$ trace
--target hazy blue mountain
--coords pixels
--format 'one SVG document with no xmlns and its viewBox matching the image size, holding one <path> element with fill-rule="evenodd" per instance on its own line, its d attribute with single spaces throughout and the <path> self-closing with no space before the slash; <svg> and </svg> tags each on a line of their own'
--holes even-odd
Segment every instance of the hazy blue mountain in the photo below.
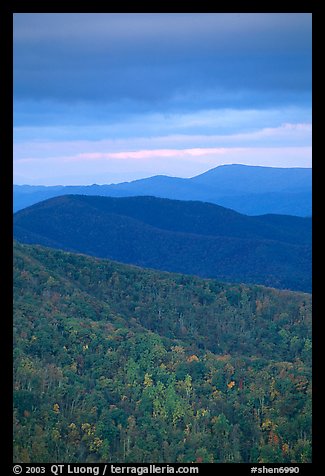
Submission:
<svg viewBox="0 0 325 476">
<path fill-rule="evenodd" d="M 223 165 L 215 168 L 195 177 L 188 179 L 164 176 L 160 175 L 130 182 L 107 185 L 42 187 L 43 186 L 14 186 L 14 212 L 40 201 L 60 195 L 73 194 L 94 195 L 120 197 L 125 196 L 144 196 L 148 195 L 181 200 L 198 200 L 218 204 L 248 215 L 257 215 L 271 213 L 300 216 L 311 216 L 312 211 L 311 186 L 311 169 L 299 168 L 278 168 L 237 165 Z"/>
<path fill-rule="evenodd" d="M 235 164 L 217 167 L 190 179 L 190 181 L 199 184 L 203 184 L 209 186 L 213 185 L 217 188 L 219 192 L 225 194 L 232 194 L 235 190 L 239 193 L 259 193 L 288 191 L 293 190 L 298 191 L 310 188 L 311 176 L 311 169 L 301 168 L 278 168 L 258 166 L 250 166 Z"/>
<path fill-rule="evenodd" d="M 264 284 L 275 287 L 311 291 L 311 218 L 269 215 L 257 217 L 249 217 L 219 206 L 208 203 L 141 197 L 118 198 L 68 195 L 41 202 L 14 214 L 14 237 L 23 243 L 35 243 L 151 268 L 215 278 L 227 281 Z"/>
</svg>

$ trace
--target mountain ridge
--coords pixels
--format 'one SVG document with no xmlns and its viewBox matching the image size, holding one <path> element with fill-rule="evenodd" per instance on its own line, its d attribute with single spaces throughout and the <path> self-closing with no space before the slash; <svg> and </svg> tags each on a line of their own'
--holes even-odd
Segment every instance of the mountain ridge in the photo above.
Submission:
<svg viewBox="0 0 325 476">
<path fill-rule="evenodd" d="M 183 200 L 196 200 L 213 203 L 250 215 L 258 215 L 268 213 L 277 213 L 300 216 L 311 216 L 311 169 L 259 167 L 239 165 L 226 165 L 217 167 L 197 176 L 188 179 L 161 175 L 115 184 L 106 185 L 70 186 L 35 186 L 35 191 L 32 186 L 14 185 L 14 212 L 35 203 L 58 195 L 73 194 L 80 194 L 110 196 L 120 197 L 125 196 L 153 195 L 158 197 Z"/>
<path fill-rule="evenodd" d="M 249 217 L 216 205 L 208 203 L 162 199 L 154 197 L 136 197 L 120 198 L 67 195 L 47 200 L 20 211 L 14 215 L 14 236 L 21 242 L 36 243 L 91 255 L 146 267 L 238 282 L 249 282 L 309 291 L 311 287 L 311 220 L 307 218 L 267 215 L 260 217 Z"/>
</svg>

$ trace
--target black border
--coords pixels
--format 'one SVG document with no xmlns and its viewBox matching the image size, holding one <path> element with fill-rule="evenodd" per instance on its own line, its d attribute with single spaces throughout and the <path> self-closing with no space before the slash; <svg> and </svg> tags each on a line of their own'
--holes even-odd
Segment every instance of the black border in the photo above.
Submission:
<svg viewBox="0 0 325 476">
<path fill-rule="evenodd" d="M 12 15 L 10 9 L 0 6 L 0 13 L 1 55 L 2 71 L 0 84 L 2 120 L 0 130 L 1 183 L 0 187 L 1 197 L 1 250 L 2 256 L 1 265 L 1 294 L 2 298 L 1 327 L 0 361 L 2 365 L 1 371 L 2 389 L 0 396 L 0 404 L 3 409 L 2 430 L 4 437 L 4 449 L 1 459 L 12 466 L 12 442 L 13 438 L 12 427 L 12 412 L 13 406 L 12 389 L 13 385 L 12 366 L 12 342 L 13 333 L 12 324 L 13 276 L 12 261 L 13 257 L 12 244 L 13 235 L 12 216 L 12 193 L 13 173 L 12 166 L 13 144 L 13 85 L 12 22 Z"/>
</svg>

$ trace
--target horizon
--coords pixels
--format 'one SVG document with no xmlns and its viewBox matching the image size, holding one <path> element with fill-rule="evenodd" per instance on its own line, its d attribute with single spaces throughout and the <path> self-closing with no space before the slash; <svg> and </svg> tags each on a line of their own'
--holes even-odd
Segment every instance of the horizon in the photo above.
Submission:
<svg viewBox="0 0 325 476">
<path fill-rule="evenodd" d="M 116 185 L 124 183 L 130 183 L 135 181 L 149 179 L 155 177 L 160 177 L 179 178 L 190 179 L 206 173 L 215 169 L 223 167 L 240 166 L 251 168 L 263 168 L 286 169 L 303 169 L 312 170 L 312 167 L 294 167 L 296 166 L 288 167 L 276 167 L 257 165 L 251 165 L 234 163 L 232 164 L 222 164 L 202 172 L 200 174 L 189 177 L 179 177 L 170 175 L 162 174 L 157 174 L 152 176 L 144 177 L 138 179 L 126 181 L 109 183 L 100 183 L 102 184 L 97 183 L 77 184 L 66 184 L 64 185 L 60 184 L 46 185 L 38 183 L 39 184 L 29 184 L 25 183 L 19 184 L 15 183 L 12 185 L 17 186 L 43 187 L 51 187 L 74 186 L 95 186 Z"/>
<path fill-rule="evenodd" d="M 107 184 L 128 182 L 158 175 L 190 178 L 218 166 L 235 164 L 285 168 L 312 168 L 311 71 L 311 13 L 305 13 L 136 13 L 48 13 L 14 13 L 14 184 L 72 185 Z"/>
</svg>

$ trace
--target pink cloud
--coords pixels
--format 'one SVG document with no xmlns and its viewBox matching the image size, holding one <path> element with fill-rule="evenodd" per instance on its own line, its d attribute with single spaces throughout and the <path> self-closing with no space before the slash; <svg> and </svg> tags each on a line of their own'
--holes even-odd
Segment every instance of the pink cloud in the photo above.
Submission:
<svg viewBox="0 0 325 476">
<path fill-rule="evenodd" d="M 225 154 L 228 149 L 222 148 L 191 148 L 189 149 L 158 149 L 148 150 L 126 151 L 107 153 L 87 153 L 79 154 L 76 158 L 88 160 L 115 159 L 138 159 L 142 160 L 155 158 L 182 157 L 200 156 L 214 154 Z"/>
<path fill-rule="evenodd" d="M 35 157 L 19 159 L 14 162 L 14 169 L 15 183 L 20 184 L 25 183 L 50 185 L 67 184 L 115 183 L 143 178 L 155 175 L 171 175 L 179 177 L 192 177 L 219 165 L 235 163 L 250 165 L 260 165 L 276 167 L 311 167 L 311 161 L 312 151 L 311 147 L 277 147 L 271 148 L 249 147 L 247 148 L 205 148 L 141 150 L 130 152 L 119 152 L 115 159 L 112 153 L 103 153 L 95 152 L 83 153 L 67 156 L 59 155 L 45 158 Z M 161 155 L 161 151 L 165 151 L 165 155 Z"/>
</svg>

